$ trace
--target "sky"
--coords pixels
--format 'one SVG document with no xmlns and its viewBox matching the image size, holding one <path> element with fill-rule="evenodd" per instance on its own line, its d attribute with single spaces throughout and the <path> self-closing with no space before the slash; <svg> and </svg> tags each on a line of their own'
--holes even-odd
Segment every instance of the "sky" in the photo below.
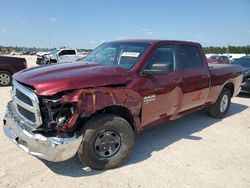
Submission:
<svg viewBox="0 0 250 188">
<path fill-rule="evenodd" d="M 73 48 L 94 48 L 106 41 L 110 41 L 124 39 L 149 39 L 184 40 L 199 42 L 204 46 L 250 45 L 250 0 L 125 0 L 40 0 L 0 0 L 0 45 L 7 46 L 41 47 L 58 48 L 62 46 Z"/>
</svg>

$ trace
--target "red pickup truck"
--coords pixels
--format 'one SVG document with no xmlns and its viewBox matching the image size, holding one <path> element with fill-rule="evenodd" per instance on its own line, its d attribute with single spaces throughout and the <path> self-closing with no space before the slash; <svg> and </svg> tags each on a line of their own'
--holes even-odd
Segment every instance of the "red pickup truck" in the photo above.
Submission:
<svg viewBox="0 0 250 188">
<path fill-rule="evenodd" d="M 3 126 L 5 135 L 27 153 L 51 161 L 62 161 L 70 158 L 78 152 L 79 158 L 88 166 L 95 169 L 108 169 L 120 166 L 128 157 L 131 153 L 134 145 L 134 132 L 141 132 L 148 127 L 177 118 L 191 112 L 207 107 L 214 118 L 225 118 L 230 106 L 231 98 L 238 94 L 243 77 L 242 67 L 235 65 L 213 65 L 209 68 L 201 45 L 197 43 L 177 41 L 151 40 L 128 40 L 104 43 L 81 61 L 73 63 L 62 63 L 28 69 L 14 75 L 13 88 L 11 92 L 12 100 L 8 103 Z"/>
</svg>

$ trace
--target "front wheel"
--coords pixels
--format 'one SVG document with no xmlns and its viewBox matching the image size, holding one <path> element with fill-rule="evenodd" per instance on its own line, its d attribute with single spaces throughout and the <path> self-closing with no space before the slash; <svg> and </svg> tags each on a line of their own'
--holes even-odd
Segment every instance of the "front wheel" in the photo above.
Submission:
<svg viewBox="0 0 250 188">
<path fill-rule="evenodd" d="M 100 170 L 107 169 L 115 168 L 121 166 L 127 159 L 132 152 L 134 144 L 134 133 L 131 126 L 126 120 L 121 117 L 111 114 L 102 114 L 104 115 L 99 115 L 89 120 L 85 125 L 83 136 L 83 140 L 79 148 L 78 153 L 80 160 L 86 165 L 91 168 Z"/>
<path fill-rule="evenodd" d="M 225 88 L 224 87 L 220 94 L 218 98 L 214 104 L 209 107 L 209 111 L 212 116 L 216 118 L 224 118 L 226 115 L 228 111 L 231 104 L 231 99 L 232 95 L 229 89 Z"/>
</svg>

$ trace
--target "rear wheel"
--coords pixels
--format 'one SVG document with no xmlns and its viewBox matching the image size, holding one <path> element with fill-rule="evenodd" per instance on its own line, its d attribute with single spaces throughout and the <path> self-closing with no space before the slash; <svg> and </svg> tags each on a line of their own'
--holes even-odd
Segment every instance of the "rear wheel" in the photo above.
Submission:
<svg viewBox="0 0 250 188">
<path fill-rule="evenodd" d="M 134 133 L 129 123 L 124 119 L 118 116 L 111 114 L 103 114 L 95 117 L 90 120 L 85 124 L 83 140 L 79 148 L 78 153 L 80 160 L 84 163 L 89 167 L 95 169 L 109 169 L 118 167 L 122 165 L 127 159 L 132 152 L 134 144 Z"/>
<path fill-rule="evenodd" d="M 10 73 L 6 71 L 0 71 L 0 86 L 7 86 L 11 85 L 12 77 Z"/>
<path fill-rule="evenodd" d="M 228 111 L 231 104 L 231 99 L 232 95 L 229 89 L 225 88 L 224 87 L 220 94 L 218 98 L 214 104 L 209 107 L 209 111 L 212 116 L 216 118 L 224 118 L 226 115 Z"/>
</svg>

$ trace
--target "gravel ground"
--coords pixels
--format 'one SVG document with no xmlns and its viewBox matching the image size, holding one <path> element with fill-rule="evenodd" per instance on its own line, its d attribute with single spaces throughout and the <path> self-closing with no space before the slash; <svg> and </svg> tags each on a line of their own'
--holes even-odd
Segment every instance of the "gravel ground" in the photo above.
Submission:
<svg viewBox="0 0 250 188">
<path fill-rule="evenodd" d="M 0 130 L 0 187 L 90 187 L 178 187 L 250 187 L 250 95 L 241 95 L 232 99 L 232 105 L 227 118 L 220 120 L 214 119 L 206 114 L 205 110 L 188 115 L 175 121 L 152 128 L 147 130 L 141 134 L 136 136 L 136 144 L 134 153 L 123 167 L 117 169 L 105 171 L 95 171 L 82 166 L 77 157 L 64 162 L 54 163 L 43 161 L 26 154 L 5 137 L 2 130 Z M 0 88 L 0 118 L 3 118 L 5 106 L 10 97 L 9 93 L 10 87 Z M 32 57 L 27 57 L 30 66 L 33 66 L 35 59 Z"/>
</svg>

